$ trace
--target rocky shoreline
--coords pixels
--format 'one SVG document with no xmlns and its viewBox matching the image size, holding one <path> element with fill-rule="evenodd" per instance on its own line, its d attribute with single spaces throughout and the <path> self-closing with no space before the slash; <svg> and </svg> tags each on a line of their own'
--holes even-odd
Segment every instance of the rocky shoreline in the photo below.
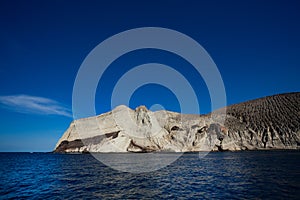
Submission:
<svg viewBox="0 0 300 200">
<path fill-rule="evenodd" d="M 150 112 L 145 106 L 141 106 L 133 110 L 125 106 L 119 106 L 112 111 L 98 116 L 77 120 L 71 123 L 70 126 L 59 140 L 53 152 L 58 153 L 76 153 L 99 152 L 180 152 L 225 151 L 256 150 L 288 150 L 292 149 L 296 150 L 300 148 L 300 93 L 286 93 L 262 98 L 234 105 L 218 110 L 206 115 L 189 115 L 166 111 Z M 222 124 L 219 119 L 225 119 Z"/>
</svg>

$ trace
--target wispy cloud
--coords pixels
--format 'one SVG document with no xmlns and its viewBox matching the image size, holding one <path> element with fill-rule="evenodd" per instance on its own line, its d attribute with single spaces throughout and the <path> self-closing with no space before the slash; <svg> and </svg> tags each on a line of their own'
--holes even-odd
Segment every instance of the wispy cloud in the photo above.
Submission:
<svg viewBox="0 0 300 200">
<path fill-rule="evenodd" d="M 0 96 L 0 104 L 5 108 L 12 110 L 16 112 L 35 114 L 46 115 L 59 115 L 68 117 L 72 117 L 71 110 L 64 106 L 60 103 L 54 100 L 47 98 L 34 96 L 24 95 L 12 95 L 8 96 Z"/>
</svg>

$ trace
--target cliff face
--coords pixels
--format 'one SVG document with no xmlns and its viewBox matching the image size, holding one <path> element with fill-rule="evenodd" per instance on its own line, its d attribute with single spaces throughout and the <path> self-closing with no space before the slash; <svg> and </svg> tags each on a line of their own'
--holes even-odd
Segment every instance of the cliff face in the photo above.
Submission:
<svg viewBox="0 0 300 200">
<path fill-rule="evenodd" d="M 173 151 L 177 152 L 200 151 L 250 150 L 259 149 L 300 149 L 300 93 L 290 93 L 267 97 L 226 107 L 226 117 L 224 123 L 222 124 L 216 120 L 225 110 L 220 109 L 208 115 L 189 115 L 166 111 L 162 111 L 152 112 L 141 106 L 133 110 L 125 106 L 119 106 L 112 111 L 98 116 L 77 120 L 71 123 L 69 127 L 57 143 L 54 152 L 140 152 L 163 151 Z"/>
</svg>

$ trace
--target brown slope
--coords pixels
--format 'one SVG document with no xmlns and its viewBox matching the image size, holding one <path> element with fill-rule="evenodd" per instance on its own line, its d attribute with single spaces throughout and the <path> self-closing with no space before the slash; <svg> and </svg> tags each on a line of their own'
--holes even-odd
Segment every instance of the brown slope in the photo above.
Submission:
<svg viewBox="0 0 300 200">
<path fill-rule="evenodd" d="M 242 103 L 236 104 L 226 107 L 227 117 L 225 125 L 231 132 L 247 132 L 250 138 L 253 133 L 256 134 L 263 144 L 264 146 L 275 147 L 281 143 L 283 147 L 295 146 L 295 142 L 297 146 L 299 146 L 300 128 L 300 93 L 290 93 L 275 95 L 253 100 Z M 219 111 L 214 112 L 218 113 Z"/>
</svg>

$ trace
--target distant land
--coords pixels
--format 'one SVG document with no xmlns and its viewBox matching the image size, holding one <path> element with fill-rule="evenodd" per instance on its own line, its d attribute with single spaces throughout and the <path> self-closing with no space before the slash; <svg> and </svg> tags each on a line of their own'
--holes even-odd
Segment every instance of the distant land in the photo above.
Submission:
<svg viewBox="0 0 300 200">
<path fill-rule="evenodd" d="M 295 92 L 270 96 L 233 105 L 215 111 L 206 115 L 198 115 L 182 114 L 164 110 L 154 112 L 150 111 L 144 106 L 140 106 L 134 110 L 122 105 L 107 113 L 102 114 L 98 116 L 81 119 L 72 122 L 69 127 L 57 143 L 54 152 L 59 153 L 109 152 L 186 152 L 209 151 L 267 150 L 268 149 L 300 149 L 300 92 Z"/>
</svg>

